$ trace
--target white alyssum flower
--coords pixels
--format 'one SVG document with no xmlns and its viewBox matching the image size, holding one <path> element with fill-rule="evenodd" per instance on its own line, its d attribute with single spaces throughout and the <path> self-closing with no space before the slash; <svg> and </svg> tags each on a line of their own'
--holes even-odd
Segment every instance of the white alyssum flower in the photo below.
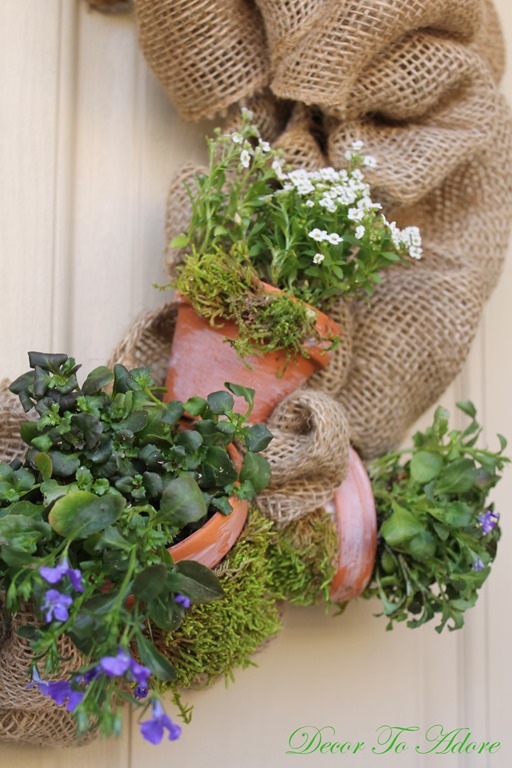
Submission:
<svg viewBox="0 0 512 768">
<path fill-rule="evenodd" d="M 337 233 L 332 233 L 327 235 L 326 240 L 330 243 L 334 245 L 336 245 L 342 242 L 343 238 Z"/>
<path fill-rule="evenodd" d="M 355 208 L 353 207 L 348 210 L 347 216 L 349 220 L 358 222 L 362 221 L 366 211 L 362 208 Z"/>
<path fill-rule="evenodd" d="M 322 241 L 327 239 L 328 235 L 326 230 L 320 230 L 319 228 L 315 228 L 309 232 L 308 235 L 313 239 L 318 242 L 322 242 Z"/>
<path fill-rule="evenodd" d="M 368 168 L 376 168 L 377 166 L 377 161 L 375 157 L 370 155 L 368 156 L 363 157 L 363 165 Z"/>
<path fill-rule="evenodd" d="M 270 143 L 259 138 L 259 146 L 262 152 L 266 153 L 270 152 L 271 148 Z"/>
<path fill-rule="evenodd" d="M 362 239 L 365 233 L 365 227 L 362 225 L 360 225 L 356 227 L 355 233 L 355 237 L 358 239 Z"/>
<path fill-rule="evenodd" d="M 325 257 L 324 254 L 320 253 L 316 253 L 313 258 L 313 263 L 316 264 L 321 264 L 324 260 Z"/>
<path fill-rule="evenodd" d="M 254 114 L 251 110 L 246 107 L 242 107 L 241 109 L 241 113 L 243 117 L 247 118 L 248 120 L 252 122 L 254 118 Z"/>
<path fill-rule="evenodd" d="M 306 200 L 304 204 L 308 207 L 313 208 L 315 204 L 313 200 L 309 199 L 307 200 Z"/>
<path fill-rule="evenodd" d="M 353 152 L 359 152 L 363 150 L 364 146 L 364 144 L 362 140 L 354 140 L 351 145 L 351 148 Z"/>
<path fill-rule="evenodd" d="M 275 158 L 272 163 L 272 168 L 276 175 L 279 180 L 283 180 L 287 178 L 287 176 L 283 170 L 283 160 L 280 158 Z"/>
<path fill-rule="evenodd" d="M 247 149 L 243 149 L 240 155 L 240 161 L 241 165 L 245 168 L 248 168 L 250 164 L 250 154 L 248 150 Z"/>
<path fill-rule="evenodd" d="M 232 133 L 231 136 L 232 141 L 237 144 L 241 144 L 243 141 L 243 137 L 238 133 Z"/>
</svg>

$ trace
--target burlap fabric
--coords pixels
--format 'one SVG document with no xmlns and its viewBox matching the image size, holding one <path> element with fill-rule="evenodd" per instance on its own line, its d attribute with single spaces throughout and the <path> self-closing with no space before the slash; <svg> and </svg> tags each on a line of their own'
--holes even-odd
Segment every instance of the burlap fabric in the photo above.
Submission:
<svg viewBox="0 0 512 768">
<path fill-rule="evenodd" d="M 97 735 L 94 729 L 77 739 L 76 722 L 63 706 L 57 706 L 50 698 L 39 693 L 36 687 L 27 689 L 27 685 L 30 681 L 28 670 L 33 658 L 28 641 L 17 635 L 17 629 L 22 625 L 35 622 L 34 613 L 28 609 L 21 611 L 14 616 L 12 622 L 6 623 L 0 599 L 0 618 L 2 622 L 2 637 L 0 641 L 0 742 L 10 742 L 30 745 L 47 746 L 54 748 L 80 746 L 90 742 Z M 69 673 L 79 668 L 82 662 L 79 652 L 67 637 L 63 636 L 59 642 L 61 654 L 66 660 L 57 676 L 48 677 L 42 673 L 45 679 L 65 679 Z"/>
<path fill-rule="evenodd" d="M 386 215 L 401 226 L 419 225 L 424 241 L 423 261 L 408 268 L 390 268 L 370 304 L 351 301 L 352 334 L 338 378 L 333 368 L 310 384 L 332 397 L 332 414 L 343 408 L 349 424 L 351 441 L 366 459 L 396 446 L 420 414 L 437 400 L 458 372 L 468 353 L 484 304 L 499 277 L 507 242 L 512 203 L 510 116 L 496 87 L 504 64 L 503 42 L 496 14 L 491 0 L 288 0 L 255 0 L 246 6 L 261 14 L 265 29 L 267 67 L 264 93 L 254 114 L 265 138 L 271 138 L 295 165 L 314 168 L 323 165 L 344 166 L 344 151 L 353 139 L 363 139 L 366 153 L 376 157 L 377 167 L 368 172 L 374 197 L 382 201 Z M 167 0 L 135 0 L 144 48 L 151 46 L 145 18 L 160 15 Z M 179 195 L 169 197 L 168 238 L 180 232 L 178 209 L 186 213 Z M 243 104 L 249 106 L 259 95 L 248 79 Z M 199 41 L 194 50 L 188 41 L 187 56 L 195 55 L 198 69 L 204 65 Z M 237 128 L 234 115 L 242 102 L 230 104 L 228 128 Z M 277 137 L 275 114 L 289 118 Z M 244 64 L 239 60 L 231 73 L 236 83 Z M 269 135 L 261 106 L 266 105 L 271 127 Z M 219 96 L 217 114 L 222 115 L 227 102 Z M 211 102 L 197 117 L 211 115 Z M 295 473 L 289 465 L 289 477 L 301 478 L 305 472 Z M 208 16 L 209 24 L 218 24 L 213 10 Z M 171 272 L 174 266 L 169 256 L 166 261 Z M 232 40 L 224 42 L 232 50 Z"/>
<path fill-rule="evenodd" d="M 20 611 L 13 619 L 12 623 L 6 620 L 0 595 L 0 742 L 11 742 L 58 747 L 83 745 L 95 737 L 93 732 L 77 740 L 75 722 L 64 707 L 59 707 L 50 699 L 41 695 L 35 688 L 27 690 L 26 686 L 30 682 L 28 670 L 33 658 L 28 641 L 17 636 L 17 627 L 34 622 L 34 614 L 29 611 Z M 16 396 L 7 391 L 8 381 L 3 379 L 0 383 L 0 462 L 9 462 L 16 458 L 22 458 L 26 448 L 19 435 L 19 427 L 27 418 Z M 63 638 L 61 642 L 62 655 L 69 660 L 62 667 L 59 679 L 66 677 L 67 673 L 76 669 L 80 664 L 80 655 L 69 639 Z"/>
<path fill-rule="evenodd" d="M 19 398 L 7 390 L 10 382 L 6 379 L 0 380 L 0 462 L 9 463 L 15 458 L 19 458 L 23 456 L 26 446 L 21 439 L 19 433 L 20 426 L 28 418 L 20 404 Z"/>
</svg>

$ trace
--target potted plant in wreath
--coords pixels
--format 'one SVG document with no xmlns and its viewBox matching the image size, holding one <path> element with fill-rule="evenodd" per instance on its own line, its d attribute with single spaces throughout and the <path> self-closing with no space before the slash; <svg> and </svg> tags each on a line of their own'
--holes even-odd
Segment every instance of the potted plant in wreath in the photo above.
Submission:
<svg viewBox="0 0 512 768">
<path fill-rule="evenodd" d="M 381 204 L 373 202 L 361 168 L 374 165 L 374 158 L 364 156 L 362 142 L 355 142 L 346 154 L 347 168 L 337 171 L 330 167 L 314 171 L 286 169 L 281 153 L 262 140 L 248 110 L 243 110 L 239 131 L 224 135 L 218 130 L 209 142 L 209 173 L 195 176 L 193 187 L 186 187 L 192 204 L 188 229 L 172 241 L 171 248 L 181 249 L 183 261 L 171 286 L 178 290 L 179 309 L 169 368 L 168 391 L 181 399 L 204 390 L 203 361 L 210 360 L 210 380 L 221 387 L 225 378 L 255 385 L 257 395 L 253 417 L 263 421 L 283 396 L 300 385 L 316 368 L 326 366 L 343 330 L 325 314 L 342 297 L 370 297 L 384 267 L 421 257 L 421 239 L 416 226 L 400 230 L 380 213 Z"/>
<path fill-rule="evenodd" d="M 121 729 L 119 705 L 125 699 L 141 708 L 143 737 L 157 744 L 167 730 L 170 739 L 178 738 L 180 730 L 165 713 L 156 691 L 148 697 L 149 688 L 176 679 L 175 667 L 153 644 L 152 627 L 168 632 L 178 628 L 190 603 L 218 600 L 223 594 L 217 577 L 203 562 L 217 563 L 222 553 L 213 558 L 210 543 L 195 556 L 191 547 L 180 553 L 179 547 L 213 525 L 215 538 L 219 531 L 219 520 L 235 520 L 235 539 L 245 522 L 248 501 L 269 482 L 269 464 L 258 454 L 272 438 L 265 426 L 247 424 L 254 392 L 234 385 L 226 385 L 248 402 L 245 415 L 234 412 L 232 395 L 225 390 L 186 402 L 161 403 L 148 368 L 135 369 L 98 367 L 78 386 L 76 361 L 64 355 L 29 353 L 31 370 L 10 384 L 26 411 L 36 410 L 37 418 L 23 423 L 20 434 L 28 446 L 24 459 L 0 465 L 0 584 L 4 611 L 8 618 L 30 603 L 35 618 L 18 630 L 30 643 L 34 656 L 31 685 L 74 714 L 80 734 L 97 727 L 107 736 Z M 57 679 L 63 659 L 62 637 L 70 638 L 82 655 L 82 663 L 64 679 Z M 181 422 L 185 410 L 197 417 L 191 424 Z M 232 446 L 234 442 L 244 453 L 243 461 Z M 231 532 L 224 543 L 234 542 Z"/>
</svg>

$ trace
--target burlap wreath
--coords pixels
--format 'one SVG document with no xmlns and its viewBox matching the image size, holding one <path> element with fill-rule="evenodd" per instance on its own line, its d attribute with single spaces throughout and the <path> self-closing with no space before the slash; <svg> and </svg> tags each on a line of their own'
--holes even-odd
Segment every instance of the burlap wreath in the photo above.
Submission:
<svg viewBox="0 0 512 768">
<path fill-rule="evenodd" d="M 289 448 L 271 455 L 275 476 L 287 482 L 270 488 L 261 506 L 278 521 L 305 514 L 332 492 L 344 475 L 347 437 L 367 459 L 396 446 L 414 421 L 439 397 L 460 370 L 467 355 L 485 303 L 499 276 L 507 243 L 512 201 L 510 118 L 496 85 L 503 71 L 503 43 L 495 11 L 489 0 L 253 0 L 134 0 L 141 45 L 149 63 L 185 119 L 224 117 L 227 131 L 236 128 L 241 103 L 251 109 L 264 137 L 282 148 L 290 162 L 303 167 L 344 166 L 344 151 L 353 139 L 363 139 L 366 151 L 377 159 L 377 168 L 367 173 L 375 196 L 383 203 L 386 215 L 401 226 L 420 225 L 424 244 L 424 260 L 412 268 L 391 269 L 370 304 L 355 302 L 336 310 L 349 318 L 340 355 L 334 365 L 311 381 L 304 421 L 315 411 L 315 439 L 330 452 L 330 462 L 319 460 L 315 449 L 309 463 L 296 458 L 306 425 L 298 426 L 293 416 L 304 402 L 301 392 L 280 407 L 272 422 L 293 424 L 300 434 L 288 433 Z M 183 230 L 190 206 L 182 182 L 198 170 L 190 166 L 172 183 L 168 201 L 167 234 L 170 239 Z M 346 447 L 332 444 L 332 428 L 345 414 L 350 432 L 339 429 Z M 179 254 L 165 254 L 171 275 Z M 290 491 L 283 505 L 284 486 Z"/>
</svg>

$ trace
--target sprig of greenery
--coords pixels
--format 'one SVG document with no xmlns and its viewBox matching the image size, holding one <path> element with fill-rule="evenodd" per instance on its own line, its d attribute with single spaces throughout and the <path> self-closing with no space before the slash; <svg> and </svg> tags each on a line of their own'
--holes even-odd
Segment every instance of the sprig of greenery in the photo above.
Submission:
<svg viewBox="0 0 512 768">
<path fill-rule="evenodd" d="M 231 513 L 230 496 L 250 499 L 270 481 L 269 465 L 259 454 L 272 439 L 264 425 L 247 425 L 255 391 L 234 384 L 207 397 L 161 403 L 148 367 L 129 371 L 121 365 L 95 368 L 79 388 L 75 361 L 65 355 L 29 354 L 31 369 L 9 387 L 19 396 L 26 412 L 34 408 L 38 419 L 24 423 L 21 433 L 28 446 L 24 462 L 17 460 L 0 466 L 0 588 L 5 594 L 5 609 L 10 615 L 28 602 L 34 606 L 38 623 L 23 627 L 20 633 L 29 639 L 37 662 L 35 684 L 62 704 L 67 697 L 81 731 L 97 724 L 106 735 L 120 731 L 119 704 L 124 698 L 141 707 L 135 691 L 150 673 L 155 681 L 170 682 L 176 679 L 176 669 L 151 641 L 152 626 L 171 633 L 181 624 L 187 605 L 219 599 L 224 593 L 213 571 L 194 561 L 174 562 L 167 548 L 180 536 L 202 525 L 213 512 Z M 40 671 L 54 675 L 63 661 L 59 640 L 65 633 L 85 656 L 83 666 L 57 688 L 38 677 Z M 246 452 L 239 472 L 227 448 L 234 441 Z M 235 413 L 233 394 L 246 399 L 246 414 Z M 166 720 L 159 703 L 153 698 L 153 722 Z M 184 425 L 185 412 L 197 419 Z"/>
<path fill-rule="evenodd" d="M 324 168 L 317 171 L 295 170 L 285 167 L 282 153 L 263 141 L 247 110 L 242 113 L 240 129 L 234 133 L 223 135 L 218 129 L 208 141 L 209 165 L 208 174 L 198 174 L 187 188 L 192 204 L 191 218 L 187 230 L 172 241 L 171 247 L 184 249 L 194 264 L 202 254 L 220 252 L 230 255 L 232 246 L 243 243 L 260 279 L 286 291 L 297 298 L 325 311 L 336 298 L 347 295 L 370 296 L 381 279 L 380 271 L 393 263 L 404 262 L 407 255 L 421 257 L 421 239 L 417 228 L 409 227 L 402 231 L 379 213 L 380 205 L 373 202 L 362 169 L 375 159 L 362 155 L 362 142 L 356 142 L 347 152 L 347 168 L 337 171 L 332 168 Z"/>
<path fill-rule="evenodd" d="M 372 581 L 365 593 L 366 597 L 378 596 L 381 600 L 391 629 L 394 621 L 407 621 L 407 627 L 417 627 L 434 618 L 439 618 L 438 633 L 447 625 L 450 630 L 464 626 L 464 612 L 475 604 L 478 591 L 488 576 L 500 536 L 499 517 L 487 500 L 490 490 L 495 486 L 508 459 L 504 454 L 506 439 L 499 435 L 500 449 L 496 453 L 476 446 L 481 431 L 473 403 L 460 401 L 456 406 L 472 419 L 464 430 L 449 430 L 449 413 L 441 407 L 436 410 L 432 426 L 414 436 L 412 448 L 388 453 L 371 463 L 369 471 L 377 508 L 379 530 L 377 558 Z"/>
</svg>

